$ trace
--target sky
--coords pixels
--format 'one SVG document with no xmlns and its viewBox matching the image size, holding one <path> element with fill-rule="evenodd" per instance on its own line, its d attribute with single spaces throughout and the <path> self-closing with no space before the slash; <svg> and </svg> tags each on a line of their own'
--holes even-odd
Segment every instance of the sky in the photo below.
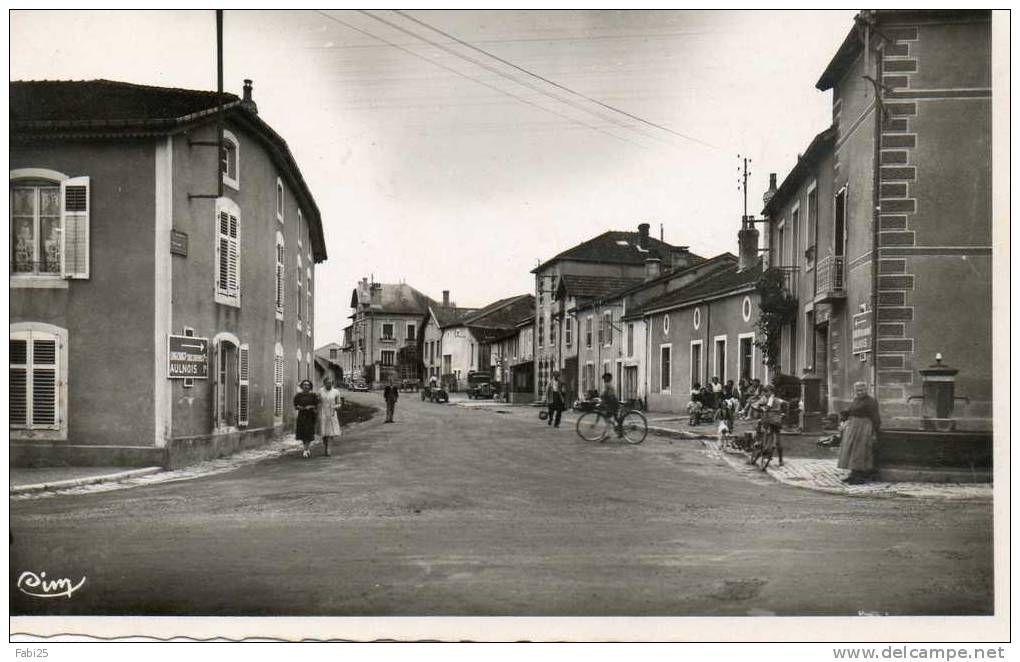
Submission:
<svg viewBox="0 0 1020 662">
<path fill-rule="evenodd" d="M 260 116 L 287 140 L 321 211 L 329 258 L 316 269 L 316 345 L 340 339 L 355 281 L 405 282 L 438 300 L 447 289 L 457 305 L 479 307 L 497 299 L 534 290 L 532 268 L 563 250 L 610 229 L 634 231 L 644 221 L 668 241 L 708 257 L 735 249 L 744 201 L 738 183 L 740 157 L 750 157 L 749 213 L 758 214 L 770 171 L 784 178 L 813 137 L 831 123 L 831 97 L 813 86 L 852 25 L 852 11 L 577 11 L 375 10 L 226 11 L 224 19 L 224 86 L 240 96 L 243 78 L 252 78 Z M 211 11 L 11 11 L 11 80 L 104 78 L 144 84 L 216 90 L 215 12 Z"/>
</svg>

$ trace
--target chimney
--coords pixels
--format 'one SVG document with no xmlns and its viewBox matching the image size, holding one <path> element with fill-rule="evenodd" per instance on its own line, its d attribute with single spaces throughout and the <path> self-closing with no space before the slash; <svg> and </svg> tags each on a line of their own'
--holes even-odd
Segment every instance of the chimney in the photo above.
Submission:
<svg viewBox="0 0 1020 662">
<path fill-rule="evenodd" d="M 739 247 L 738 266 L 738 271 L 744 271 L 754 267 L 758 262 L 758 254 L 759 232 L 757 228 L 752 224 L 748 224 L 738 232 L 738 243 Z"/>
<path fill-rule="evenodd" d="M 774 196 L 777 190 L 777 177 L 776 173 L 770 173 L 769 180 L 769 188 L 763 195 L 763 202 L 766 207 L 769 202 Z"/>
<path fill-rule="evenodd" d="M 443 307 L 450 307 L 450 294 L 449 290 L 443 290 L 442 295 L 443 293 L 443 304 L 442 302 Z"/>
<path fill-rule="evenodd" d="M 642 247 L 647 247 L 647 240 L 649 236 L 650 225 L 647 223 L 642 223 L 638 225 L 639 238 L 638 241 L 638 245 Z"/>
<path fill-rule="evenodd" d="M 645 259 L 645 282 L 650 281 L 660 277 L 662 272 L 661 267 L 661 259 L 649 257 Z"/>
<path fill-rule="evenodd" d="M 244 79 L 242 106 L 253 114 L 257 115 L 258 111 L 257 106 L 252 97 L 252 79 Z"/>
<path fill-rule="evenodd" d="M 691 257 L 688 246 L 677 246 L 672 252 L 672 270 L 680 270 L 691 266 Z"/>
<path fill-rule="evenodd" d="M 373 305 L 381 304 L 381 292 L 382 286 L 380 283 L 376 283 L 372 282 L 370 285 L 370 300 Z"/>
</svg>

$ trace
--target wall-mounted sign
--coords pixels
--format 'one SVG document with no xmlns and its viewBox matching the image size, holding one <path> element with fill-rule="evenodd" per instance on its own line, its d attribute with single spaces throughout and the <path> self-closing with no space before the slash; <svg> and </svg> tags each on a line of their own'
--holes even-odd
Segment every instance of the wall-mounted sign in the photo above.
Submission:
<svg viewBox="0 0 1020 662">
<path fill-rule="evenodd" d="M 183 232 L 172 229 L 170 237 L 170 252 L 173 254 L 186 257 L 188 254 L 188 234 Z"/>
<path fill-rule="evenodd" d="M 169 335 L 167 359 L 168 371 L 168 379 L 208 379 L 208 339 L 190 336 Z"/>
<path fill-rule="evenodd" d="M 868 311 L 855 314 L 852 319 L 852 354 L 862 354 L 872 351 L 872 312 Z"/>
</svg>

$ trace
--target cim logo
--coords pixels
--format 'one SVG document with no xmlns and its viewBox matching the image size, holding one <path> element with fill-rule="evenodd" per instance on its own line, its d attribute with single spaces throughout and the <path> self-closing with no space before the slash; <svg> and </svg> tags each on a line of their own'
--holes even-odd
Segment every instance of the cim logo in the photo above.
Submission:
<svg viewBox="0 0 1020 662">
<path fill-rule="evenodd" d="M 38 574 L 27 570 L 18 577 L 17 588 L 23 593 L 30 596 L 39 598 L 70 597 L 85 584 L 87 578 L 83 577 L 75 584 L 69 578 L 48 579 L 45 571 Z"/>
</svg>

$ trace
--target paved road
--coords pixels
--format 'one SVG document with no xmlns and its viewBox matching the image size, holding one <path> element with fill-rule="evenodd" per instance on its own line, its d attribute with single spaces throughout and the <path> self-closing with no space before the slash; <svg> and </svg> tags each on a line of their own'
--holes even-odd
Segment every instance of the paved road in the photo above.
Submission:
<svg viewBox="0 0 1020 662">
<path fill-rule="evenodd" d="M 288 455 L 208 478 L 111 492 L 11 502 L 11 607 L 13 613 L 255 615 L 699 615 L 986 614 L 992 612 L 992 504 L 899 498 L 856 498 L 812 492 L 738 474 L 695 442 L 651 437 L 641 446 L 584 443 L 570 428 L 549 429 L 529 410 L 470 410 L 457 406 L 423 404 L 406 395 L 399 404 L 395 425 L 373 420 L 347 437 L 333 458 Z M 15 578 L 25 571 L 87 581 L 71 598 L 31 598 L 14 589 Z M 355 396 L 382 405 L 377 394 Z"/>
</svg>

